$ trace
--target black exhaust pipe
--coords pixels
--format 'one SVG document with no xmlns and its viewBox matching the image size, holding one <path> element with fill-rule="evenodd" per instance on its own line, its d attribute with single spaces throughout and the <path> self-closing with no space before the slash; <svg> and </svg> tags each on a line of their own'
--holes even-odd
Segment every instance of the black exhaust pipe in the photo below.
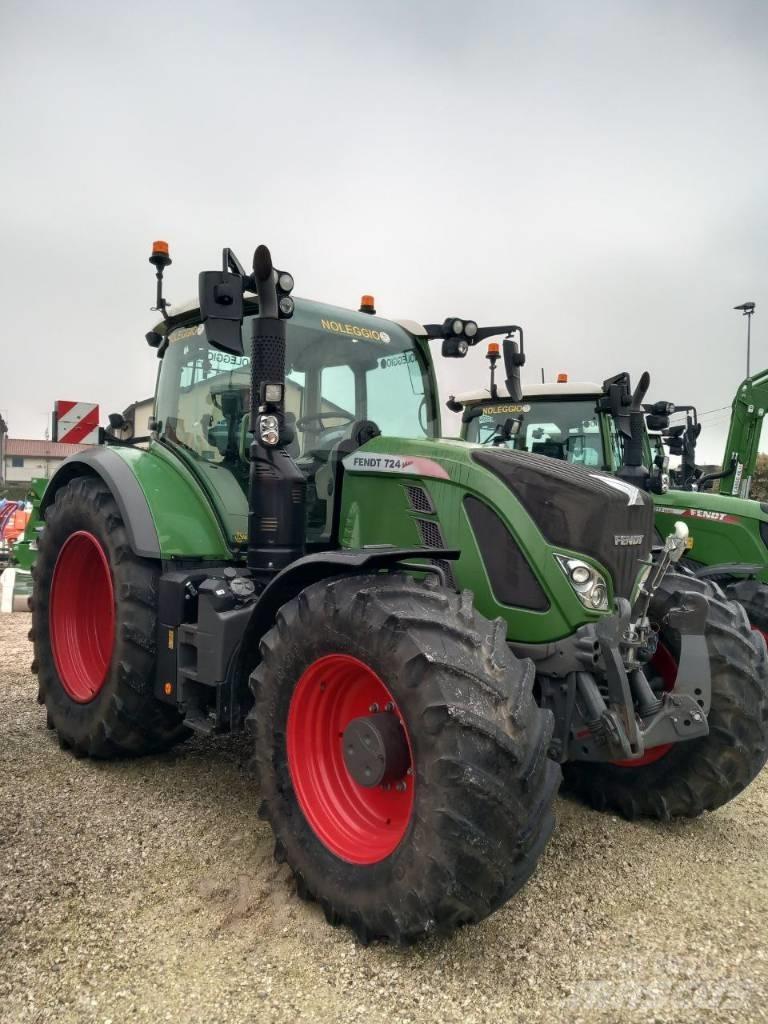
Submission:
<svg viewBox="0 0 768 1024">
<path fill-rule="evenodd" d="M 306 479 L 283 446 L 289 442 L 285 421 L 285 371 L 286 325 L 280 314 L 276 276 L 268 247 L 261 245 L 256 250 L 253 263 L 253 275 L 259 302 L 259 311 L 252 321 L 251 348 L 251 390 L 250 419 L 252 438 L 249 450 L 248 539 L 247 563 L 257 580 L 265 584 L 279 571 L 305 553 Z M 273 428 L 276 421 L 277 441 Z"/>
</svg>

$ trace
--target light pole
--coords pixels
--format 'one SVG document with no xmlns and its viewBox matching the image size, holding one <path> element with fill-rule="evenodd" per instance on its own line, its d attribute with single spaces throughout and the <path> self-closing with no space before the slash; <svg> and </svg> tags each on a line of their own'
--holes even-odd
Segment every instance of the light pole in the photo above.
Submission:
<svg viewBox="0 0 768 1024">
<path fill-rule="evenodd" d="M 751 332 L 751 318 L 755 309 L 755 302 L 746 302 L 733 308 L 742 312 L 742 314 L 748 318 L 747 331 L 747 348 L 746 373 L 747 379 L 750 375 L 750 354 Z"/>
</svg>

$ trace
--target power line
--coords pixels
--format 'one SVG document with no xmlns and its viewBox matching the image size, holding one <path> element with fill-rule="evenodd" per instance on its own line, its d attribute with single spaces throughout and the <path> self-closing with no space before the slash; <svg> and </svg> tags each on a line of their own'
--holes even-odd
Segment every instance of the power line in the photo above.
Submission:
<svg viewBox="0 0 768 1024">
<path fill-rule="evenodd" d="M 714 413 L 732 408 L 730 404 L 713 409 L 698 413 L 699 418 Z"/>
</svg>

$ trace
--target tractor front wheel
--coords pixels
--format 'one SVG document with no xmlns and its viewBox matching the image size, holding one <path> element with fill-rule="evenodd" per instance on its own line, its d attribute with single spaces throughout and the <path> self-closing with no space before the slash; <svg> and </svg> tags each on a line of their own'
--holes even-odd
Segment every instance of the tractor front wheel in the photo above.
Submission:
<svg viewBox="0 0 768 1024">
<path fill-rule="evenodd" d="M 188 735 L 176 710 L 158 701 L 153 695 L 157 623 L 156 615 L 158 566 L 133 554 L 117 504 L 107 486 L 96 477 L 81 477 L 60 488 L 47 512 L 34 569 L 33 630 L 40 702 L 46 705 L 49 725 L 57 731 L 61 744 L 78 756 L 106 757 L 143 754 L 163 750 Z"/>
<path fill-rule="evenodd" d="M 650 616 L 660 627 L 660 648 L 652 666 L 657 672 L 660 689 L 670 689 L 676 676 L 681 636 L 663 621 L 668 609 L 684 602 L 685 591 L 700 593 L 709 605 L 704 633 L 710 658 L 711 704 L 708 716 L 709 734 L 700 738 L 649 749 L 641 759 L 613 764 L 572 762 L 564 766 L 565 786 L 598 809 L 612 809 L 631 819 L 642 817 L 666 819 L 678 816 L 692 817 L 716 809 L 738 795 L 752 781 L 768 760 L 768 660 L 763 637 L 751 629 L 741 605 L 727 601 L 717 585 L 688 575 L 669 572 L 651 603 Z"/>
<path fill-rule="evenodd" d="M 533 699 L 534 666 L 511 655 L 502 622 L 490 622 L 474 611 L 468 592 L 461 595 L 400 575 L 343 578 L 311 585 L 279 611 L 275 625 L 261 641 L 261 661 L 250 679 L 256 701 L 249 720 L 255 732 L 255 754 L 263 800 L 262 812 L 275 830 L 276 856 L 292 867 L 300 894 L 319 900 L 330 923 L 348 923 L 363 942 L 381 937 L 403 943 L 482 919 L 503 904 L 530 876 L 553 827 L 552 803 L 559 784 L 559 769 L 546 755 L 552 727 L 551 715 L 539 709 Z"/>
</svg>

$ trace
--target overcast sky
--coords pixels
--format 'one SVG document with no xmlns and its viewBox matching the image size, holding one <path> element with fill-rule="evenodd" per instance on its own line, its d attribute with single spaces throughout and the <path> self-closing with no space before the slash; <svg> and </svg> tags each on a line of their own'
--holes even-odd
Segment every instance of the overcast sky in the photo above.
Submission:
<svg viewBox="0 0 768 1024">
<path fill-rule="evenodd" d="M 195 293 L 198 270 L 218 268 L 223 244 L 246 257 L 262 240 L 296 277 L 298 294 L 355 307 L 362 292 L 373 292 L 382 315 L 430 321 L 461 314 L 487 323 L 515 321 L 526 328 L 529 381 L 561 371 L 596 382 L 619 370 L 652 371 L 653 396 L 715 409 L 729 403 L 745 369 L 745 321 L 730 307 L 754 299 L 753 370 L 768 365 L 768 2 L 597 1 L 456 3 L 452 0 L 300 3 L 218 2 L 45 3 L 0 0 L 0 284 L 3 326 L 0 408 L 13 436 L 42 437 L 55 398 L 100 402 L 103 415 L 153 392 L 156 360 L 142 337 L 153 322 L 153 273 L 146 259 L 153 238 L 169 239 L 174 262 L 167 274 L 167 295 L 178 302 Z M 486 383 L 486 361 L 478 349 L 465 361 L 442 364 L 444 393 Z M 705 416 L 702 457 L 720 461 L 727 412 Z"/>
</svg>

